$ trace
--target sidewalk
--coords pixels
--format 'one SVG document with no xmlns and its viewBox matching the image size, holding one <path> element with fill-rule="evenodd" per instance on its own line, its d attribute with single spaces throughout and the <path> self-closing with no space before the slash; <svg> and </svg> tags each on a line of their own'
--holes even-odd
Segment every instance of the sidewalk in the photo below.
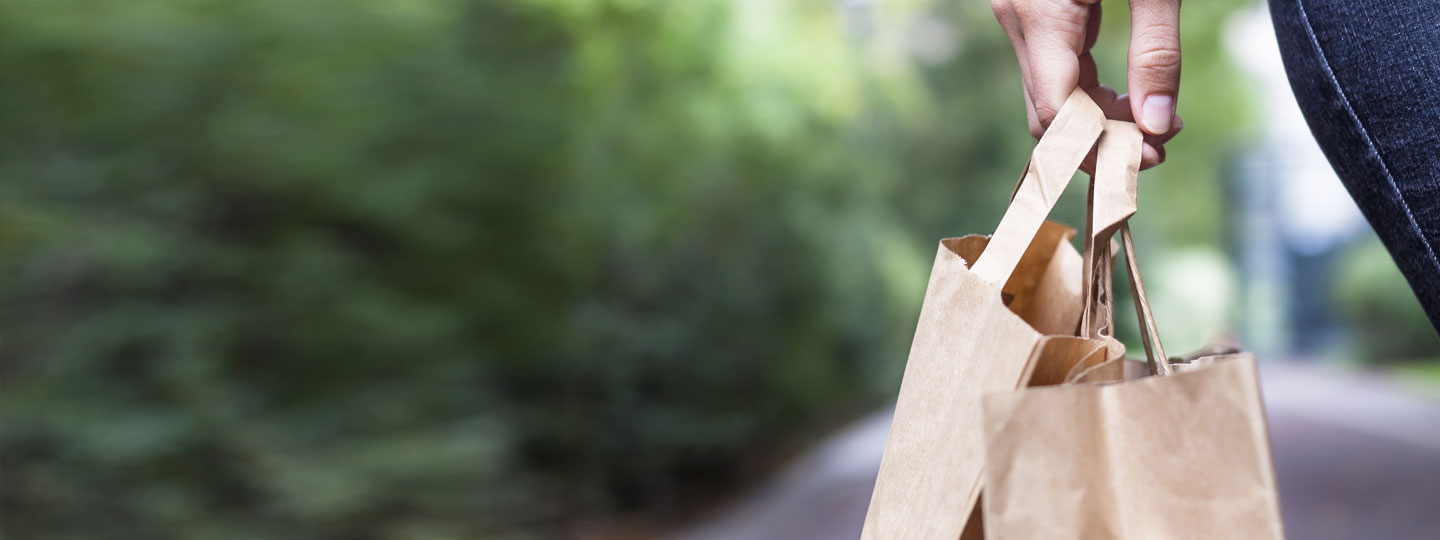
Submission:
<svg viewBox="0 0 1440 540">
<path fill-rule="evenodd" d="M 1287 537 L 1320 540 L 1427 538 L 1440 533 L 1440 401 L 1417 397 L 1385 377 L 1343 372 L 1301 364 L 1263 365 L 1262 378 Z M 676 540 L 809 540 L 858 538 L 884 444 L 891 412 L 887 410 L 865 418 L 818 446 L 770 483 L 722 512 L 675 535 Z"/>
</svg>

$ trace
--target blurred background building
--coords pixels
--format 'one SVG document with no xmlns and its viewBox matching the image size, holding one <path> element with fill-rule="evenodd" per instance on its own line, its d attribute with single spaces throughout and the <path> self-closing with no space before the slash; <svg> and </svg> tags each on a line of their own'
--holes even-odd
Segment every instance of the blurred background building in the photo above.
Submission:
<svg viewBox="0 0 1440 540">
<path fill-rule="evenodd" d="M 824 538 L 857 536 L 936 240 L 993 228 L 1030 148 L 1015 58 L 986 3 L 924 0 L 330 0 L 307 2 L 0 0 L 0 396 L 0 532 L 10 538 Z M 1162 331 L 1174 352 L 1232 338 L 1261 353 L 1287 527 L 1294 538 L 1411 538 L 1436 530 L 1440 489 L 1440 343 L 1400 275 L 1319 154 L 1294 106 L 1263 7 L 1250 0 L 1215 0 L 1184 5 L 1183 133 L 1167 146 L 1169 162 L 1142 175 L 1141 208 L 1133 222 Z M 1110 2 L 1096 54 L 1104 81 L 1123 88 L 1128 19 L 1124 4 Z M 1078 181 L 1061 201 L 1058 219 L 1079 225 L 1085 192 Z M 1121 337 L 1135 344 L 1133 313 L 1121 309 Z"/>
</svg>

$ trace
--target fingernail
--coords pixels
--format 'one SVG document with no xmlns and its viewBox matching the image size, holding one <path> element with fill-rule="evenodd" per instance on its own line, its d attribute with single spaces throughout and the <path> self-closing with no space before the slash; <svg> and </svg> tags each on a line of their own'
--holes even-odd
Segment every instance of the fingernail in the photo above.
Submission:
<svg viewBox="0 0 1440 540">
<path fill-rule="evenodd" d="M 1157 140 L 1159 144 L 1163 145 L 1166 144 L 1181 132 L 1184 127 L 1183 121 L 1177 114 L 1174 118 L 1171 129 L 1168 133 L 1158 136 Z"/>
<path fill-rule="evenodd" d="M 1174 98 L 1166 95 L 1153 95 L 1146 98 L 1142 106 L 1142 120 L 1147 131 L 1155 135 L 1163 134 L 1169 131 L 1174 113 Z"/>
</svg>

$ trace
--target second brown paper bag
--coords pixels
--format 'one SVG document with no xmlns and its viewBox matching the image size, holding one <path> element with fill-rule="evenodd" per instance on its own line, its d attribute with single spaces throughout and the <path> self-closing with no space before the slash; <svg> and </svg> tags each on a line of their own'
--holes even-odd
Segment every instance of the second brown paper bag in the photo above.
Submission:
<svg viewBox="0 0 1440 540">
<path fill-rule="evenodd" d="M 1155 375 L 1121 383 L 1072 385 L 993 393 L 983 398 L 986 453 L 984 520 L 986 536 L 1009 540 L 1048 539 L 1283 539 L 1266 423 L 1254 358 L 1249 355 L 1220 355 L 1173 363 L 1166 358 L 1139 274 L 1128 226 L 1120 224 L 1129 277 L 1146 352 Z M 1124 155 L 1126 180 L 1132 205 L 1139 150 L 1138 140 Z M 1102 140 L 1097 176 L 1106 173 L 1106 146 Z M 1096 195 L 1094 213 L 1105 213 L 1097 206 L 1116 203 Z"/>
</svg>

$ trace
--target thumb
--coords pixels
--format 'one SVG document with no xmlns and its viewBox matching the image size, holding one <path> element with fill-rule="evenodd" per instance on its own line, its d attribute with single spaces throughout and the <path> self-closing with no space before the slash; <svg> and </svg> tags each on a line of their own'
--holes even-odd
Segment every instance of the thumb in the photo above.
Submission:
<svg viewBox="0 0 1440 540">
<path fill-rule="evenodd" d="M 1144 131 L 1152 135 L 1162 135 L 1171 130 L 1181 71 L 1181 60 L 1179 34 L 1179 18 L 1180 0 L 1130 0 L 1132 23 L 1127 80 L 1133 114 Z"/>
</svg>

